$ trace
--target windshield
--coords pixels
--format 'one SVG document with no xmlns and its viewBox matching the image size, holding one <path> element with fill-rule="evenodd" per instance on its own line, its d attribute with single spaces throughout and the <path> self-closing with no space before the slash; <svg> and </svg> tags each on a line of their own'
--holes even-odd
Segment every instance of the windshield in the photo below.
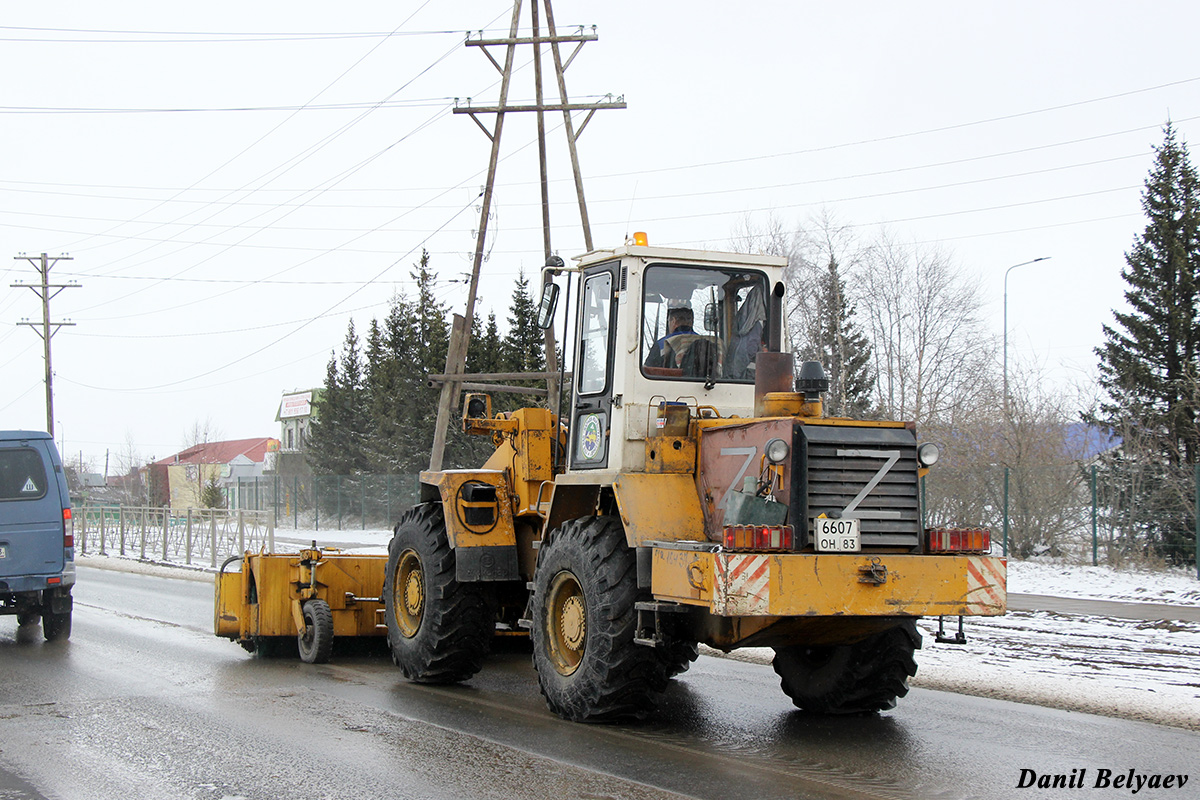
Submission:
<svg viewBox="0 0 1200 800">
<path fill-rule="evenodd" d="M 754 382 L 755 357 L 763 350 L 766 333 L 767 280 L 762 273 L 748 270 L 652 265 L 645 272 L 641 357 L 643 374 L 653 379 L 710 380 L 714 382 Z"/>
</svg>

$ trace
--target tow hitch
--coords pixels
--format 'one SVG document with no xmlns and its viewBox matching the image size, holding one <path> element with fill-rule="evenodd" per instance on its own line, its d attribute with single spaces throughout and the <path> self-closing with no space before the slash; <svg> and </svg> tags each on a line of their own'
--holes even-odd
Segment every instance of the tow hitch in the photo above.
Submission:
<svg viewBox="0 0 1200 800">
<path fill-rule="evenodd" d="M 965 645 L 967 641 L 963 629 L 963 616 L 958 616 L 958 628 L 957 633 L 953 636 L 947 636 L 944 629 L 944 617 L 939 615 L 939 626 L 935 641 L 940 644 Z"/>
</svg>

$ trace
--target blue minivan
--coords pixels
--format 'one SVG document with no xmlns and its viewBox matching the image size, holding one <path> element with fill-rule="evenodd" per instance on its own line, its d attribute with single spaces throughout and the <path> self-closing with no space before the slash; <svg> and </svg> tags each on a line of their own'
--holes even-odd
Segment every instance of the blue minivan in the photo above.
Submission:
<svg viewBox="0 0 1200 800">
<path fill-rule="evenodd" d="M 71 588 L 75 582 L 74 531 L 67 483 L 61 460 L 50 435 L 44 432 L 0 430 L 0 614 L 17 616 L 19 625 L 34 625 L 41 617 L 44 639 L 52 641 L 70 637 L 72 608 Z"/>
</svg>

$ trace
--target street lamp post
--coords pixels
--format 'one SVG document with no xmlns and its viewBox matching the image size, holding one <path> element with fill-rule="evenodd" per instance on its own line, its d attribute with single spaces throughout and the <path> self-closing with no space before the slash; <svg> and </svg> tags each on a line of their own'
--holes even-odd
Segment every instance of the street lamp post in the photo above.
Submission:
<svg viewBox="0 0 1200 800">
<path fill-rule="evenodd" d="M 1003 314 L 1003 393 L 1002 404 L 1005 417 L 1007 420 L 1009 411 L 1009 399 L 1007 369 L 1007 349 L 1008 335 L 1007 316 L 1008 296 L 1007 287 L 1008 275 L 1013 269 L 1046 260 L 1051 257 L 1041 257 L 1016 264 L 1008 267 L 1004 275 Z"/>
</svg>

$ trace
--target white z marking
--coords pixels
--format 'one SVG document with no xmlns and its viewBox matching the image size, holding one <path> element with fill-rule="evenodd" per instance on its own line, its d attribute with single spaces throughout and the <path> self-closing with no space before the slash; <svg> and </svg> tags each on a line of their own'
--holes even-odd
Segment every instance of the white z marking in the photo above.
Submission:
<svg viewBox="0 0 1200 800">
<path fill-rule="evenodd" d="M 875 458 L 886 458 L 885 463 L 851 502 L 846 507 L 842 513 L 844 518 L 875 519 L 894 519 L 902 517 L 899 511 L 873 511 L 869 510 L 857 511 L 858 506 L 879 483 L 888 472 L 898 461 L 901 455 L 900 451 L 846 450 L 838 450 L 836 454 L 840 457 Z"/>
<path fill-rule="evenodd" d="M 742 481 L 758 451 L 756 447 L 727 447 L 720 450 L 720 456 L 745 456 L 745 460 L 730 486 L 726 490 L 717 506 L 718 509 L 726 509 L 727 501 L 730 493 L 742 485 Z"/>
</svg>

